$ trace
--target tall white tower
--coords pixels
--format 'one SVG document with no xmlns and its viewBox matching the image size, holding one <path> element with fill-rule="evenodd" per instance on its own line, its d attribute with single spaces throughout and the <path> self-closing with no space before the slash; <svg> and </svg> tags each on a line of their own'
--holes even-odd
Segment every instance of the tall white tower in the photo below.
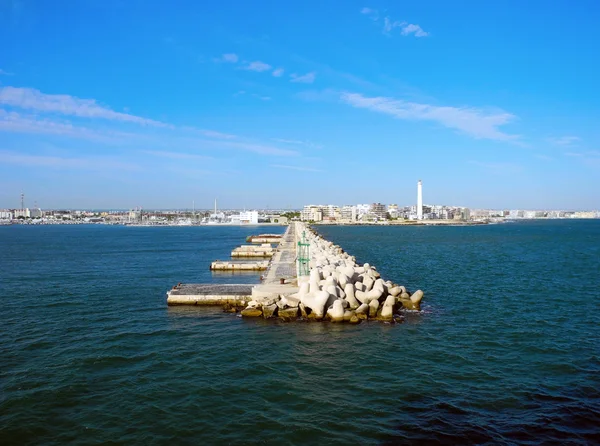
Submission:
<svg viewBox="0 0 600 446">
<path fill-rule="evenodd" d="M 417 200 L 417 219 L 422 221 L 423 217 L 423 210 L 422 189 L 422 181 L 420 180 L 418 181 Z"/>
</svg>

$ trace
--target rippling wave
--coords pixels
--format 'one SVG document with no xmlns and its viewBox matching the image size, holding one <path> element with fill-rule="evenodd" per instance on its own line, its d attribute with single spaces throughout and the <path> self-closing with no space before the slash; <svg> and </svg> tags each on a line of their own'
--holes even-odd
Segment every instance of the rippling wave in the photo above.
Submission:
<svg viewBox="0 0 600 446">
<path fill-rule="evenodd" d="M 214 308 L 165 307 L 165 291 L 177 282 L 240 281 L 240 276 L 211 275 L 207 264 L 216 258 L 224 258 L 256 228 L 124 228 L 99 226 L 79 227 L 0 227 L 0 288 L 3 306 L 0 339 L 0 436 L 3 444 L 179 443 L 184 444 L 459 444 L 597 444 L 600 422 L 600 323 L 598 289 L 600 223 L 575 221 L 446 228 L 319 227 L 319 231 L 362 260 L 376 265 L 384 277 L 426 292 L 422 313 L 405 313 L 403 324 L 364 323 L 357 326 L 325 323 L 293 323 L 242 319 Z M 241 280 L 258 280 L 257 276 L 242 276 Z"/>
</svg>

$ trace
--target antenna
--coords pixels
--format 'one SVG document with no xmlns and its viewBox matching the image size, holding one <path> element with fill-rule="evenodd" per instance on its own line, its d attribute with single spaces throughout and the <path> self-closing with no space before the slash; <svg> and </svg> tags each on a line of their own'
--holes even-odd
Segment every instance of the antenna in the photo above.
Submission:
<svg viewBox="0 0 600 446">
<path fill-rule="evenodd" d="M 21 201 L 21 210 L 24 210 L 24 193 L 21 193 L 21 197 L 20 195 Z"/>
</svg>

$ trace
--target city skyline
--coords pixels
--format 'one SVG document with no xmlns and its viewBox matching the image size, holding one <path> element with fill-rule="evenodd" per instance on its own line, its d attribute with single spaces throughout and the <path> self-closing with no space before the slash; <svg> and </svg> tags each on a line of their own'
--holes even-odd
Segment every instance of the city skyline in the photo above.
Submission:
<svg viewBox="0 0 600 446">
<path fill-rule="evenodd" d="M 36 200 L 41 208 L 129 209 L 135 206 L 156 209 L 211 208 L 215 195 L 223 208 L 300 209 L 307 203 L 380 203 L 416 204 L 414 183 L 421 178 L 426 188 L 424 202 L 452 204 L 473 208 L 599 210 L 600 142 L 596 48 L 600 33 L 594 22 L 600 7 L 595 1 L 545 3 L 508 1 L 498 5 L 467 0 L 460 8 L 443 1 L 415 2 L 306 2 L 301 5 L 232 1 L 213 4 L 184 1 L 175 8 L 159 1 L 44 4 L 26 0 L 0 3 L 0 39 L 8 43 L 0 58 L 0 208 L 19 208 L 19 194 L 25 192 L 30 208 Z"/>
</svg>

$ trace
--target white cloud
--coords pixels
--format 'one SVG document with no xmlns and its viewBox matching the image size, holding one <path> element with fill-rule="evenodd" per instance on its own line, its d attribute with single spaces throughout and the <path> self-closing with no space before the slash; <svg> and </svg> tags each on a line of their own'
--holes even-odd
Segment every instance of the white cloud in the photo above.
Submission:
<svg viewBox="0 0 600 446">
<path fill-rule="evenodd" d="M 199 132 L 205 136 L 212 138 L 223 139 L 234 139 L 238 137 L 235 135 L 220 132 L 209 130 L 200 129 Z"/>
<path fill-rule="evenodd" d="M 283 149 L 265 144 L 250 142 L 216 141 L 211 141 L 211 144 L 215 146 L 227 147 L 251 152 L 263 155 L 284 156 L 284 157 L 293 156 L 297 156 L 299 155 L 298 151 Z"/>
<path fill-rule="evenodd" d="M 312 168 L 297 166 L 287 165 L 275 164 L 271 164 L 270 167 L 284 169 L 300 171 L 305 172 L 322 172 L 322 170 Z"/>
<path fill-rule="evenodd" d="M 259 99 L 263 101 L 270 101 L 272 98 L 268 96 L 262 96 L 258 94 L 253 94 L 252 96 Z"/>
<path fill-rule="evenodd" d="M 260 72 L 268 71 L 272 68 L 269 64 L 259 61 L 249 62 L 245 67 L 244 65 L 243 69 L 251 71 Z"/>
<path fill-rule="evenodd" d="M 312 83 L 315 81 L 316 77 L 316 73 L 314 72 L 310 72 L 303 75 L 298 75 L 295 73 L 290 74 L 291 82 L 300 83 Z"/>
<path fill-rule="evenodd" d="M 5 151 L 0 151 L 0 164 L 13 164 L 28 167 L 40 166 L 48 168 L 71 169 L 85 169 L 89 170 L 108 169 L 114 169 L 137 170 L 138 166 L 109 158 L 83 158 L 63 157 L 40 155 L 31 155 Z"/>
<path fill-rule="evenodd" d="M 573 157 L 579 160 L 586 165 L 596 167 L 600 167 L 600 151 L 596 150 L 589 150 L 582 152 L 566 152 L 565 155 L 571 157 Z"/>
<path fill-rule="evenodd" d="M 207 160 L 214 159 L 213 157 L 202 155 L 178 152 L 163 151 L 155 150 L 144 150 L 140 152 L 150 155 L 160 157 L 176 159 L 190 159 Z"/>
<path fill-rule="evenodd" d="M 0 75 L 3 75 L 10 76 L 14 75 L 14 73 L 8 72 L 2 69 L 0 69 Z"/>
<path fill-rule="evenodd" d="M 284 69 L 282 68 L 276 68 L 272 73 L 273 76 L 276 77 L 281 77 L 284 73 Z"/>
<path fill-rule="evenodd" d="M 0 109 L 0 131 L 20 133 L 45 134 L 80 138 L 98 141 L 114 141 L 132 136 L 132 134 L 122 132 L 106 130 L 101 132 L 81 126 L 77 126 L 67 121 L 63 122 L 42 118 L 32 115 L 25 115 Z"/>
<path fill-rule="evenodd" d="M 408 24 L 407 22 L 393 21 L 390 18 L 386 17 L 384 19 L 383 33 L 389 36 L 394 28 L 401 28 L 401 35 L 408 36 L 414 34 L 415 37 L 425 37 L 429 35 L 429 33 L 424 31 L 419 25 L 413 24 Z"/>
<path fill-rule="evenodd" d="M 516 164 L 512 163 L 498 162 L 487 162 L 473 161 L 469 161 L 469 163 L 482 168 L 491 173 L 503 175 L 509 174 L 513 174 L 518 173 L 523 171 L 523 166 Z"/>
<path fill-rule="evenodd" d="M 302 145 L 307 147 L 316 148 L 321 148 L 324 146 L 323 145 L 311 142 L 312 141 L 295 140 L 278 138 L 272 138 L 273 141 L 282 143 L 287 144 L 298 145 Z"/>
<path fill-rule="evenodd" d="M 0 87 L 0 104 L 23 109 L 34 110 L 40 112 L 48 112 L 80 117 L 87 118 L 96 118 L 161 127 L 168 127 L 168 125 L 154 120 L 144 118 L 129 114 L 117 112 L 102 106 L 92 99 L 83 99 L 68 95 L 55 95 L 45 94 L 36 89 L 28 88 L 18 88 L 7 86 L 9 87 Z"/>
<path fill-rule="evenodd" d="M 409 102 L 387 97 L 367 97 L 357 93 L 345 93 L 341 93 L 341 100 L 352 106 L 390 115 L 399 119 L 432 121 L 457 130 L 475 138 L 507 141 L 518 139 L 518 135 L 512 135 L 502 132 L 499 127 L 508 123 L 514 119 L 514 115 L 504 112 L 489 113 L 476 108 L 468 107 L 439 106 Z"/>
<path fill-rule="evenodd" d="M 576 136 L 563 136 L 561 137 L 556 137 L 548 138 L 548 141 L 552 143 L 553 144 L 561 146 L 570 146 L 575 144 L 581 141 L 581 138 L 580 138 Z"/>
<path fill-rule="evenodd" d="M 220 60 L 224 62 L 233 63 L 237 63 L 239 59 L 237 55 L 233 53 L 227 53 L 222 55 Z"/>
<path fill-rule="evenodd" d="M 400 34 L 407 36 L 411 34 L 413 34 L 417 37 L 425 37 L 429 35 L 429 33 L 425 32 L 419 25 L 411 24 L 407 24 L 405 25 L 401 25 L 402 30 Z"/>
<path fill-rule="evenodd" d="M 388 16 L 385 16 L 383 22 L 382 33 L 389 36 L 395 28 L 400 28 L 402 35 L 407 36 L 412 34 L 416 37 L 425 37 L 429 35 L 429 33 L 425 31 L 417 24 L 410 24 L 405 21 L 397 21 L 392 19 Z M 374 21 L 379 21 L 379 14 L 377 10 L 365 7 L 360 10 L 360 13 L 369 16 Z"/>
</svg>

